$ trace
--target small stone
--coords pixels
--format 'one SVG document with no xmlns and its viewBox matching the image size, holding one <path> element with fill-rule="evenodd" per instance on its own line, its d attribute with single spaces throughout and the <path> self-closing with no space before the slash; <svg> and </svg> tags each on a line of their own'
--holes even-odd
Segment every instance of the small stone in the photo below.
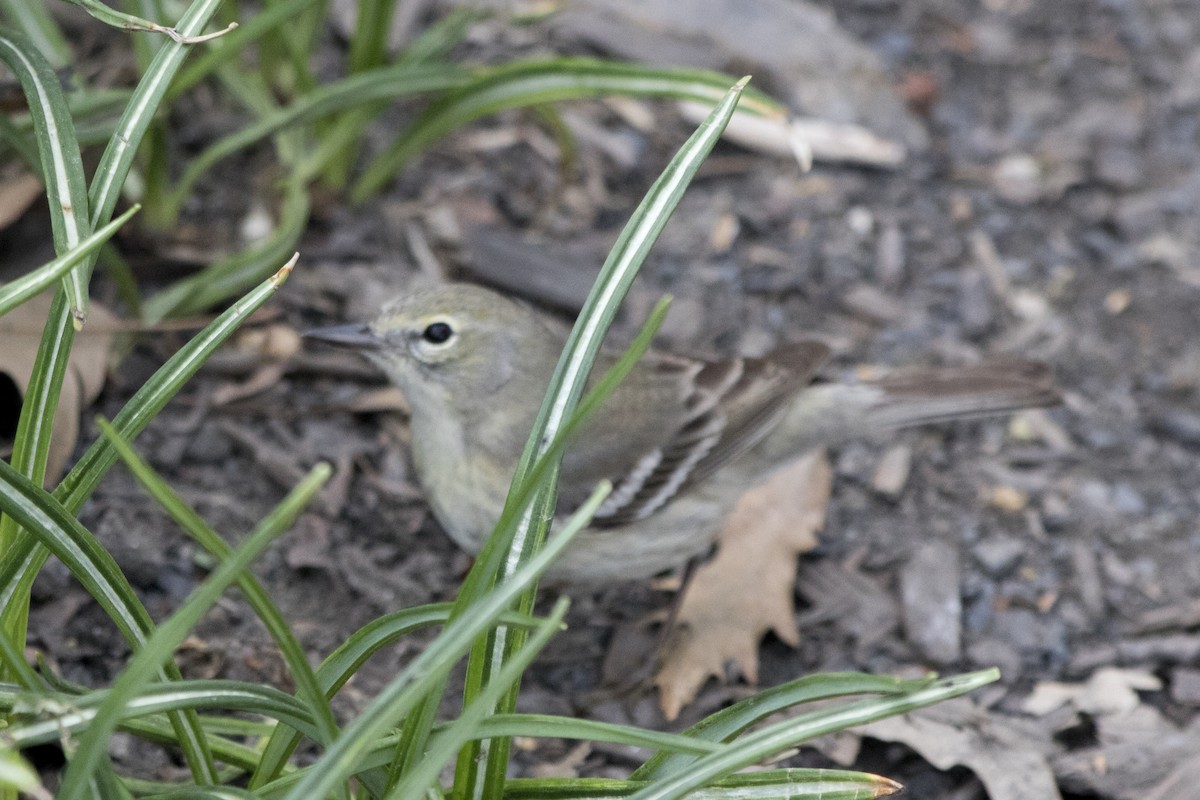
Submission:
<svg viewBox="0 0 1200 800">
<path fill-rule="evenodd" d="M 1106 296 L 1103 303 L 1105 310 L 1111 315 L 1115 316 L 1120 314 L 1127 310 L 1132 301 L 1132 295 L 1128 289 L 1120 288 L 1111 291 Z"/>
<path fill-rule="evenodd" d="M 1200 707 L 1200 669 L 1185 667 L 1180 667 L 1171 672 L 1170 683 L 1170 696 L 1175 702 L 1194 707 Z"/>
<path fill-rule="evenodd" d="M 1200 446 L 1200 415 L 1188 410 L 1177 408 L 1163 407 L 1151 413 L 1149 421 L 1153 429 L 1179 443 L 1192 446 Z"/>
<path fill-rule="evenodd" d="M 896 445 L 885 452 L 881 457 L 878 463 L 871 482 L 872 487 L 876 492 L 893 501 L 899 498 L 903 492 L 911 472 L 912 460 L 912 448 L 906 445 Z"/>
<path fill-rule="evenodd" d="M 972 337 L 979 336 L 989 331 L 995 320 L 995 305 L 989 283 L 985 276 L 978 271 L 966 271 L 961 275 L 958 305 L 960 319 L 965 335 Z"/>
<path fill-rule="evenodd" d="M 905 260 L 905 244 L 904 237 L 898 226 L 893 223 L 888 223 L 881 229 L 877 244 L 875 273 L 879 283 L 885 287 L 894 287 L 900 284 L 904 277 L 906 265 Z"/>
<path fill-rule="evenodd" d="M 961 629 L 962 603 L 960 589 L 960 561 L 957 549 L 942 541 L 934 540 L 922 544 L 905 564 L 900 573 L 900 584 L 904 623 L 907 638 L 934 664 L 947 664 L 957 661 L 961 657 L 962 641 Z"/>
<path fill-rule="evenodd" d="M 863 206 L 853 206 L 848 211 L 846 217 L 846 221 L 849 228 L 859 237 L 864 237 L 870 233 L 874 226 L 874 217 L 871 211 L 867 208 Z"/>
<path fill-rule="evenodd" d="M 1043 525 L 1049 530 L 1058 530 L 1069 524 L 1073 517 L 1070 504 L 1062 495 L 1055 493 L 1049 493 L 1042 498 L 1041 505 L 1042 509 L 1041 513 Z"/>
<path fill-rule="evenodd" d="M 1042 193 L 1042 177 L 1040 165 L 1032 156 L 1020 152 L 1004 157 L 992 170 L 992 183 L 998 194 L 1004 199 L 1017 205 L 1028 205 L 1038 200 Z"/>
<path fill-rule="evenodd" d="M 227 463 L 233 455 L 233 445 L 228 436 L 221 432 L 215 424 L 205 423 L 200 428 L 197 433 L 187 444 L 185 451 L 185 456 L 188 461 L 199 464 L 216 464 Z"/>
<path fill-rule="evenodd" d="M 843 303 L 850 312 L 871 322 L 884 323 L 893 322 L 904 319 L 909 316 L 904 306 L 892 296 L 867 283 L 858 283 L 848 290 L 843 299 Z"/>
<path fill-rule="evenodd" d="M 727 253 L 736 241 L 741 229 L 740 220 L 734 214 L 724 213 L 718 217 L 709 233 L 709 249 L 715 253 Z"/>
<path fill-rule="evenodd" d="M 1025 552 L 1025 543 L 1018 538 L 1006 536 L 995 536 L 982 540 L 972 548 L 972 553 L 982 569 L 991 577 L 999 579 L 1007 576 L 1016 568 Z"/>
<path fill-rule="evenodd" d="M 1102 182 L 1124 191 L 1135 189 L 1145 180 L 1145 169 L 1134 148 L 1126 146 L 1108 146 L 1101 148 L 1096 157 L 1093 169 L 1096 178 Z"/>
<path fill-rule="evenodd" d="M 987 490 L 985 495 L 987 504 L 992 507 L 1010 513 L 1016 513 L 1024 510 L 1028 506 L 1029 498 L 1027 494 L 1013 487 L 999 486 Z"/>
<path fill-rule="evenodd" d="M 1132 516 L 1140 517 L 1146 513 L 1147 505 L 1141 494 L 1129 484 L 1124 482 L 1114 485 L 1111 496 L 1114 508 L 1120 513 Z"/>
</svg>

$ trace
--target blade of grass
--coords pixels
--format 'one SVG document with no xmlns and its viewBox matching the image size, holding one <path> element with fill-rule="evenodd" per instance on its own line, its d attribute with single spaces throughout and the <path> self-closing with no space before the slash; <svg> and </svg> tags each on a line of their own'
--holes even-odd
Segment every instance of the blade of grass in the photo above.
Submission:
<svg viewBox="0 0 1200 800">
<path fill-rule="evenodd" d="M 37 771 L 17 753 L 5 748 L 0 748 L 0 788 L 5 796 L 11 796 L 15 798 L 15 794 L 10 794 L 7 790 L 13 790 L 23 792 L 35 800 L 52 800 L 52 796 L 42 785 Z"/>
<path fill-rule="evenodd" d="M 461 69 L 448 65 L 403 63 L 362 72 L 314 89 L 287 106 L 261 117 L 250 125 L 213 143 L 189 162 L 169 200 L 169 208 L 164 211 L 164 218 L 173 218 L 199 178 L 221 160 L 284 129 L 378 100 L 393 99 L 440 91 L 465 83 L 470 76 Z"/>
<path fill-rule="evenodd" d="M 709 70 L 655 69 L 643 65 L 580 57 L 559 57 L 515 62 L 480 71 L 472 82 L 434 103 L 386 150 L 370 162 L 352 190 L 351 201 L 360 202 L 379 190 L 415 155 L 450 132 L 474 120 L 503 110 L 541 105 L 558 101 L 614 95 L 671 97 L 716 103 L 723 97 L 732 79 Z M 767 96 L 752 90 L 746 92 L 743 108 L 756 113 L 779 116 L 784 113 L 783 107 Z"/>
<path fill-rule="evenodd" d="M 84 179 L 77 142 L 63 142 L 70 129 L 56 124 L 52 136 L 45 121 L 67 116 L 65 105 L 57 100 L 45 105 L 32 98 L 61 96 L 58 85 L 45 75 L 43 58 L 9 39 L 5 48 L 21 66 L 11 66 L 27 87 L 34 127 L 47 127 L 47 140 L 59 143 L 61 149 L 48 152 L 70 166 L 61 177 L 52 164 L 42 168 L 48 188 L 66 179 L 66 194 L 55 188 L 60 201 L 51 203 L 52 218 L 69 211 L 70 221 L 54 223 L 65 230 L 74 229 L 85 234 L 110 219 L 141 137 L 156 112 L 161 94 L 182 58 L 182 45 L 170 43 L 163 47 L 135 91 L 104 154 L 90 191 L 79 196 L 78 187 Z M 52 421 L 63 381 L 75 328 L 81 323 L 86 304 L 86 287 L 94 257 L 75 268 L 64 284 L 69 287 L 56 295 L 27 390 L 13 447 L 12 464 L 39 484 L 44 476 Z M 27 626 L 29 586 L 46 555 L 6 518 L 0 520 L 0 552 L 24 562 L 14 601 L 0 608 L 5 628 L 16 642 L 24 643 Z M 215 775 L 200 732 L 186 719 L 176 720 L 186 760 L 198 782 L 210 782 Z M 195 0 L 178 27 L 186 35 L 198 34 L 221 0 Z M 48 151 L 38 133 L 40 154 L 44 160 Z M 61 200 L 70 198 L 70 205 L 64 208 Z"/>
<path fill-rule="evenodd" d="M 518 487 L 530 470 L 534 460 L 570 416 L 584 388 L 585 381 L 619 305 L 650 248 L 696 172 L 727 124 L 747 83 L 747 77 L 732 87 L 710 116 L 687 141 L 652 186 L 612 248 L 566 344 L 513 480 Z M 509 740 L 503 738 L 470 743 L 460 753 L 453 792 L 464 798 L 501 795 L 508 764 Z M 500 626 L 473 647 L 463 702 L 472 702 L 521 642 L 522 632 Z M 550 520 L 556 494 L 557 462 L 549 482 L 535 499 L 508 547 L 498 577 L 502 581 L 509 571 L 543 545 L 545 525 L 536 530 L 532 520 Z M 515 709 L 516 691 L 511 692 L 493 709 L 494 713 L 507 713 Z M 535 587 L 522 594 L 515 609 L 526 613 L 532 607 Z M 504 543 L 488 541 L 482 552 L 502 547 Z"/>
<path fill-rule="evenodd" d="M 281 721 L 315 739 L 321 736 L 307 706 L 289 694 L 268 686 L 229 680 L 185 680 L 146 686 L 120 710 L 117 719 L 122 724 L 133 719 L 184 710 L 216 709 L 261 715 Z M 58 693 L 15 693 L 11 701 L 15 713 L 44 718 L 18 722 L 5 731 L 6 741 L 19 749 L 59 741 L 64 734 L 81 734 L 93 724 L 111 694 L 111 690 L 99 690 L 80 696 L 63 695 Z"/>
<path fill-rule="evenodd" d="M 278 289 L 290 273 L 298 256 L 294 256 L 286 265 L 211 323 L 170 359 L 134 395 L 112 422 L 125 438 L 136 436 L 199 368 L 208 356 Z M 0 553 L 0 613 L 9 632 L 19 628 L 20 638 L 10 633 L 14 641 L 24 643 L 26 612 L 30 587 L 50 551 L 34 537 L 26 535 Z M 71 514 L 77 512 L 116 459 L 115 451 L 106 439 L 100 439 L 91 446 L 55 491 L 55 496 Z M 204 753 L 201 732 L 194 729 L 178 733 L 181 746 L 195 774 L 204 775 L 204 771 L 197 772 L 201 765 L 211 765 Z M 60 291 L 55 301 L 61 323 L 56 329 L 69 332 L 73 330 L 67 321 L 66 305 Z M 173 722 L 178 726 L 192 723 L 186 720 Z"/>
<path fill-rule="evenodd" d="M 922 688 L 901 694 L 859 701 L 803 714 L 755 731 L 728 745 L 719 752 L 700 757 L 686 769 L 665 777 L 633 795 L 633 800 L 678 800 L 691 792 L 731 773 L 791 748 L 798 743 L 812 738 L 928 706 L 966 693 L 999 679 L 999 671 L 992 669 L 934 681 Z"/>
<path fill-rule="evenodd" d="M 206 359 L 252 314 L 260 308 L 286 280 L 298 258 L 298 253 L 273 276 L 261 284 L 209 324 L 166 362 L 133 396 L 113 420 L 114 427 L 127 439 L 135 438 L 203 364 Z M 78 511 L 117 458 L 115 450 L 108 440 L 101 438 L 92 444 L 55 490 L 54 495 L 71 514 Z M 27 592 L 48 551 L 29 539 L 24 539 L 0 554 L 0 608 L 8 624 L 8 615 L 16 604 L 13 598 Z"/>
<path fill-rule="evenodd" d="M 69 45 L 45 4 L 20 0 L 0 0 L 0 8 L 11 22 L 55 68 L 61 68 L 71 63 L 73 56 Z"/>
<path fill-rule="evenodd" d="M 111 216 L 120 192 L 142 139 L 159 108 L 169 85 L 188 51 L 189 46 L 168 39 L 161 45 L 133 93 L 102 156 L 89 189 L 93 225 L 109 220 Z M 201 33 L 220 5 L 221 0 L 194 0 L 174 28 L 184 37 L 194 37 Z"/>
<path fill-rule="evenodd" d="M 176 28 L 162 25 L 153 21 L 118 11 L 96 0 L 64 0 L 84 9 L 91 16 L 104 23 L 123 30 L 160 33 L 165 35 L 176 43 L 190 45 L 214 39 L 236 29 L 237 24 L 233 23 L 225 29 L 207 34 L 188 36 L 180 33 Z"/>
<path fill-rule="evenodd" d="M 688 794 L 688 800 L 833 800 L 873 800 L 893 794 L 903 787 L 886 778 L 866 773 L 820 769 L 771 770 L 738 776 L 734 779 L 715 781 L 711 786 Z M 504 800 L 616 800 L 630 797 L 647 786 L 645 781 L 576 778 L 572 779 L 513 779 L 506 786 Z"/>
<path fill-rule="evenodd" d="M 4 314 L 46 289 L 70 270 L 89 257 L 142 207 L 135 205 L 122 215 L 83 239 L 77 246 L 65 254 L 0 287 L 0 315 Z"/>
<path fill-rule="evenodd" d="M 236 723 L 249 724 L 226 717 L 222 718 L 200 717 L 200 722 L 206 732 L 215 757 L 241 771 L 248 772 L 253 769 L 259 758 L 259 751 L 224 738 L 221 734 L 235 728 Z M 180 742 L 170 721 L 161 714 L 143 717 L 127 718 L 120 723 L 119 729 L 150 742 L 170 747 L 178 747 Z M 12 713 L 19 696 L 24 696 L 21 690 L 9 684 L 0 684 L 0 712 Z M 51 714 L 58 713 L 52 705 L 44 709 Z M 70 692 L 77 693 L 82 687 L 74 687 Z M 246 735 L 245 731 L 237 730 L 237 735 Z M 33 701 L 36 709 L 38 701 L 35 697 Z"/>
<path fill-rule="evenodd" d="M 62 561 L 86 590 L 94 597 L 134 649 L 145 646 L 155 628 L 152 619 L 112 557 L 103 547 L 56 499 L 4 462 L 0 460 L 0 510 Z M 181 746 L 197 755 L 205 766 L 201 776 L 210 775 L 215 778 L 215 772 L 204 744 L 203 734 L 192 714 L 175 714 L 173 720 Z M 10 579 L 0 583 L 0 590 L 4 596 L 0 604 L 7 606 L 18 582 Z M 176 680 L 182 677 L 172 661 L 161 667 L 163 679 Z"/>
<path fill-rule="evenodd" d="M 122 711 L 137 694 L 142 691 L 206 611 L 240 575 L 266 546 L 289 527 L 299 513 L 332 474 L 328 464 L 318 464 L 305 478 L 210 577 L 194 591 L 178 610 L 159 626 L 130 661 L 98 708 L 92 724 L 80 736 L 75 754 L 65 770 L 58 794 L 59 800 L 79 800 L 85 790 L 88 776 L 107 755 L 106 748 Z"/>
<path fill-rule="evenodd" d="M 35 133 L 49 207 L 56 253 L 64 256 L 93 231 L 88 215 L 88 199 L 85 174 L 70 112 L 57 75 L 43 55 L 27 40 L 17 35 L 0 31 L 0 58 L 18 78 L 27 101 Z M 90 268 L 89 263 L 73 270 L 64 283 L 72 308 L 76 330 L 80 328 L 85 317 L 87 304 L 87 280 Z"/>
<path fill-rule="evenodd" d="M 260 583 L 248 572 L 236 578 L 243 595 L 275 641 L 297 686 L 299 695 L 315 720 L 317 732 L 308 734 L 319 744 L 326 745 L 336 737 L 338 729 L 332 710 L 303 649 L 281 613 Z M 110 440 L 121 459 L 156 501 L 208 552 L 223 561 L 232 557 L 232 550 L 215 531 L 162 480 L 107 422 L 101 421 L 100 426 L 104 436 Z"/>
<path fill-rule="evenodd" d="M 801 704 L 860 694 L 877 694 L 890 695 L 911 692 L 929 685 L 934 678 L 908 680 L 887 676 L 877 676 L 859 673 L 825 673 L 800 678 L 759 692 L 711 715 L 685 731 L 683 735 L 715 743 L 729 741 L 740 732 L 782 710 Z M 649 760 L 630 775 L 631 780 L 654 780 L 689 769 L 695 759 L 681 754 L 660 753 Z"/>
<path fill-rule="evenodd" d="M 306 800 L 324 796 L 334 785 L 345 780 L 359 768 L 363 755 L 369 752 L 376 738 L 403 718 L 417 705 L 429 690 L 446 679 L 446 674 L 482 631 L 496 624 L 497 619 L 510 607 L 514 598 L 533 582 L 572 541 L 611 490 L 611 485 L 603 485 L 597 490 L 547 546 L 467 611 L 449 623 L 440 635 L 394 678 L 307 772 L 303 779 L 291 786 L 285 800 Z"/>
<path fill-rule="evenodd" d="M 91 233 L 84 170 L 69 111 L 58 80 L 46 59 L 26 39 L 0 31 L 0 57 L 18 78 L 27 99 L 49 204 L 56 254 L 65 255 Z M 12 449 L 11 463 L 15 469 L 40 485 L 44 478 L 53 422 L 74 334 L 81 324 L 86 306 L 86 278 L 91 265 L 84 263 L 71 268 L 53 302 L 22 405 Z M 3 612 L 6 634 L 23 649 L 27 631 L 28 593 L 19 594 Z M 0 519 L 0 552 L 6 553 L 29 541 L 12 519 L 6 516 Z"/>
<path fill-rule="evenodd" d="M 165 102 L 169 104 L 221 66 L 228 63 L 234 55 L 247 52 L 250 46 L 271 30 L 288 22 L 315 4 L 318 0 L 287 0 L 268 4 L 257 13 L 240 23 L 237 29 L 211 42 L 207 52 L 193 60 L 189 66 L 181 70 L 165 94 Z"/>
<path fill-rule="evenodd" d="M 147 299 L 143 304 L 143 319 L 151 324 L 172 316 L 199 312 L 218 304 L 256 284 L 287 254 L 294 251 L 300 240 L 309 216 L 310 200 L 307 188 L 294 176 L 290 176 L 281 188 L 284 194 L 280 222 L 265 241 L 245 251 L 211 265 L 192 276 L 175 282 L 167 289 Z"/>
<path fill-rule="evenodd" d="M 489 686 L 468 705 L 454 722 L 441 730 L 432 738 L 424 759 L 416 768 L 406 773 L 385 796 L 385 800 L 403 800 L 414 797 L 424 796 L 433 788 L 444 765 L 454 758 L 457 750 L 467 741 L 478 737 L 477 729 L 490 716 L 502 693 L 509 691 L 514 684 L 518 683 L 523 672 L 543 649 L 553 635 L 562 629 L 569 602 L 567 598 L 560 597 L 547 619 L 530 632 L 529 638 L 497 674 Z"/>
<path fill-rule="evenodd" d="M 447 602 L 400 610 L 376 619 L 354 633 L 321 664 L 317 671 L 317 680 L 326 696 L 332 698 L 368 658 L 380 649 L 417 630 L 445 622 L 449 619 L 452 605 Z M 276 778 L 300 739 L 299 733 L 276 727 L 248 784 L 251 789 L 255 789 Z M 506 612 L 499 620 L 505 624 L 534 627 L 537 619 Z"/>
</svg>

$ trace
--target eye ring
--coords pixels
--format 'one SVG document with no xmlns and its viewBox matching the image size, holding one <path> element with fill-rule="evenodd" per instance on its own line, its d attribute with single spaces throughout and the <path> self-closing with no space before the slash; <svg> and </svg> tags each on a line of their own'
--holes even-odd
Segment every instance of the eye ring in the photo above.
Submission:
<svg viewBox="0 0 1200 800">
<path fill-rule="evenodd" d="M 437 345 L 446 343 L 454 336 L 455 332 L 452 326 L 446 322 L 442 321 L 435 321 L 426 326 L 421 335 L 423 340 L 431 344 Z"/>
</svg>

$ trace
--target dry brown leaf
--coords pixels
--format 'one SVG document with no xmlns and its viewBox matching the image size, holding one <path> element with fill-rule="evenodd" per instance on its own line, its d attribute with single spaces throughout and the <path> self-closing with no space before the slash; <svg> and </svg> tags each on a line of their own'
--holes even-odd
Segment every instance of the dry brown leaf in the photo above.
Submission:
<svg viewBox="0 0 1200 800">
<path fill-rule="evenodd" d="M 35 201 L 45 193 L 40 179 L 20 166 L 10 164 L 0 176 L 0 229 L 4 229 L 20 218 Z"/>
<path fill-rule="evenodd" d="M 114 333 L 117 327 L 115 316 L 96 303 L 90 303 L 86 326 L 75 338 L 56 413 L 47 466 L 46 483 L 53 483 L 62 475 L 78 438 L 80 413 L 96 398 L 103 387 Z M 33 368 L 52 297 L 46 292 L 0 317 L 0 338 L 4 345 L 0 350 L 0 387 L 5 382 L 16 390 L 18 397 L 0 407 L 0 431 L 15 431 L 20 410 L 18 399 L 23 399 Z M 11 439 L 1 444 L 6 456 L 11 447 Z"/>
<path fill-rule="evenodd" d="M 973 771 L 986 788 L 990 800 L 1062 800 L 1048 758 L 1053 749 L 1049 735 L 1034 724 L 984 711 L 968 699 L 958 699 L 907 714 L 878 721 L 860 729 L 862 735 L 890 742 L 901 742 L 914 750 L 938 769 L 947 770 L 959 764 Z"/>
<path fill-rule="evenodd" d="M 831 471 L 823 450 L 810 454 L 772 476 L 767 482 L 745 493 L 724 526 L 717 556 L 698 569 L 680 605 L 675 632 L 667 647 L 655 683 L 660 691 L 660 703 L 667 718 L 673 720 L 709 677 L 723 678 L 726 663 L 732 660 L 751 684 L 757 681 L 757 648 L 763 635 L 772 630 L 787 644 L 798 645 L 799 634 L 794 621 L 793 591 L 797 555 L 817 546 L 817 533 L 824 524 L 831 485 Z"/>
</svg>

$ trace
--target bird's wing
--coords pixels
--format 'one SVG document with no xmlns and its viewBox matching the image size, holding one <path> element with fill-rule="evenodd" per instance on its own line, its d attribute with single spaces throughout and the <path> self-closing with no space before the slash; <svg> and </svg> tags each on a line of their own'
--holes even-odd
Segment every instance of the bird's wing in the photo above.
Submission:
<svg viewBox="0 0 1200 800">
<path fill-rule="evenodd" d="M 770 430 L 795 394 L 807 384 L 830 353 L 827 345 L 811 341 L 787 345 L 762 358 L 738 358 L 716 362 L 653 354 L 638 365 L 638 379 L 625 382 L 584 428 L 563 461 L 563 501 L 574 506 L 599 479 L 608 478 L 615 488 L 593 519 L 596 526 L 616 525 L 649 517 L 675 497 L 760 440 Z M 662 412 L 645 413 L 648 407 Z"/>
</svg>

